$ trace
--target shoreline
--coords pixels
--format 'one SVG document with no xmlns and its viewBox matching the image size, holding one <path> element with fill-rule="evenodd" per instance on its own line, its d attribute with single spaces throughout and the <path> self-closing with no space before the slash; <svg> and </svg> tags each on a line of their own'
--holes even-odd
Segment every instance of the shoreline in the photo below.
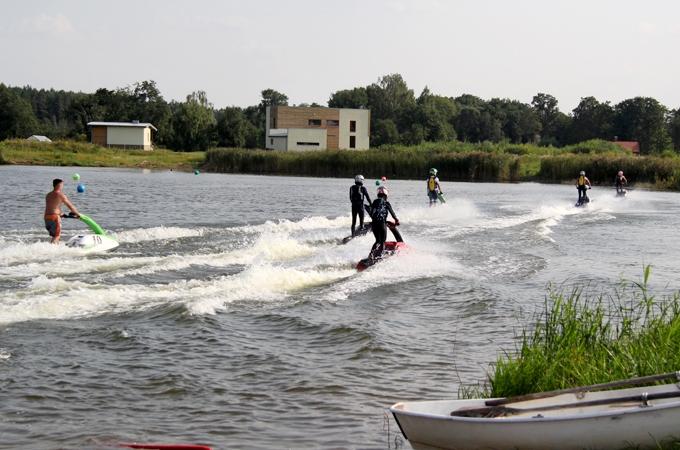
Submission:
<svg viewBox="0 0 680 450">
<path fill-rule="evenodd" d="M 352 178 L 358 173 L 376 173 L 394 180 L 423 180 L 427 178 L 428 167 L 438 167 L 444 182 L 478 182 L 509 183 L 532 182 L 544 184 L 572 184 L 577 179 L 573 174 L 584 168 L 593 185 L 599 187 L 614 186 L 613 175 L 620 169 L 625 171 L 631 188 L 661 191 L 680 191 L 680 158 L 653 156 L 635 156 L 618 153 L 572 153 L 525 144 L 517 151 L 518 145 L 489 149 L 483 144 L 452 143 L 448 146 L 431 144 L 421 147 L 406 147 L 384 148 L 361 151 L 278 152 L 269 150 L 253 150 L 217 148 L 202 152 L 179 152 L 163 149 L 148 151 L 104 148 L 93 144 L 70 141 L 56 141 L 50 144 L 15 140 L 0 142 L 0 165 L 97 167 L 143 169 L 164 169 L 190 172 L 197 169 L 210 173 L 227 173 L 278 176 L 292 176 L 326 178 Z"/>
</svg>

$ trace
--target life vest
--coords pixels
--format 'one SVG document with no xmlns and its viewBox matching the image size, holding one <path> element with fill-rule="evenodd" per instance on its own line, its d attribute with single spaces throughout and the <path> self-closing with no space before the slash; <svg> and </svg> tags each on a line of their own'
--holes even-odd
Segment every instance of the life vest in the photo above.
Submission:
<svg viewBox="0 0 680 450">
<path fill-rule="evenodd" d="M 387 203 L 383 198 L 376 198 L 371 205 L 371 217 L 373 221 L 379 222 L 383 222 L 387 220 L 388 212 L 389 214 Z"/>
<path fill-rule="evenodd" d="M 354 203 L 362 203 L 363 199 L 363 197 L 362 186 L 356 184 L 351 187 L 351 202 Z"/>
<path fill-rule="evenodd" d="M 435 191 L 437 186 L 436 177 L 434 176 L 430 176 L 428 179 L 428 190 L 431 192 Z"/>
<path fill-rule="evenodd" d="M 577 184 L 579 186 L 585 186 L 585 176 L 581 175 L 580 175 L 578 179 Z"/>
</svg>

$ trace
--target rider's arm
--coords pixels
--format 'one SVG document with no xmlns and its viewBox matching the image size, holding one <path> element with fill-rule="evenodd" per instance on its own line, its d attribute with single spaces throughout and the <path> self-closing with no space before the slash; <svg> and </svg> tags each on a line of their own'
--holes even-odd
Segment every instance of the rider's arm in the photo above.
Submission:
<svg viewBox="0 0 680 450">
<path fill-rule="evenodd" d="M 79 216 L 80 214 L 75 206 L 70 202 L 65 194 L 61 193 L 61 199 L 64 204 L 74 213 Z"/>
<path fill-rule="evenodd" d="M 352 190 L 353 186 L 352 185 L 349 189 L 349 197 L 351 203 L 353 199 L 352 198 Z"/>
<path fill-rule="evenodd" d="M 585 180 L 588 185 L 588 186 L 592 186 L 590 181 L 586 176 Z"/>
<path fill-rule="evenodd" d="M 436 180 L 436 185 L 439 192 L 439 193 L 443 194 L 443 192 L 441 186 L 441 185 L 438 178 Z"/>
<path fill-rule="evenodd" d="M 362 187 L 363 194 L 368 201 L 369 205 L 371 202 L 371 200 L 367 190 L 365 187 Z"/>
<path fill-rule="evenodd" d="M 388 201 L 387 205 L 388 209 L 389 212 L 396 222 L 398 222 L 398 219 L 395 214 L 392 208 L 390 203 Z"/>
</svg>

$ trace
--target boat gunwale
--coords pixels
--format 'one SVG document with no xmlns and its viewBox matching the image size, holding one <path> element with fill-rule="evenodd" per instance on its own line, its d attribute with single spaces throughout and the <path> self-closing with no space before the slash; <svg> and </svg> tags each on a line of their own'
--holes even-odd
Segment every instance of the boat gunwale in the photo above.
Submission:
<svg viewBox="0 0 680 450">
<path fill-rule="evenodd" d="M 421 403 L 419 402 L 400 402 L 396 403 L 389 408 L 393 415 L 398 414 L 417 417 L 440 420 L 447 420 L 455 422 L 488 423 L 496 423 L 500 424 L 509 423 L 525 423 L 569 421 L 573 421 L 596 418 L 604 418 L 625 415 L 636 414 L 680 407 L 680 398 L 678 400 L 661 404 L 632 408 L 586 413 L 559 415 L 561 416 L 524 417 L 512 416 L 491 418 L 485 417 L 472 417 L 456 416 L 409 411 L 394 408 L 397 405 L 405 405 L 408 403 Z M 462 400 L 447 400 L 457 402 Z"/>
</svg>

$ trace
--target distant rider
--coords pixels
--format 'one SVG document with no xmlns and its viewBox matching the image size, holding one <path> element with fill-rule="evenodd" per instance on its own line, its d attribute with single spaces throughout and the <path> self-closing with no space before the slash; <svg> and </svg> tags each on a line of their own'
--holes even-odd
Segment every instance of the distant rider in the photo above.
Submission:
<svg viewBox="0 0 680 450">
<path fill-rule="evenodd" d="M 370 208 L 372 221 L 371 227 L 375 238 L 375 242 L 371 250 L 370 257 L 377 258 L 381 256 L 384 250 L 384 246 L 387 238 L 387 220 L 388 212 L 393 217 L 395 226 L 399 226 L 399 221 L 394 212 L 390 204 L 387 200 L 388 196 L 388 191 L 383 185 L 377 188 L 377 197 L 372 203 Z"/>
<path fill-rule="evenodd" d="M 627 185 L 627 180 L 625 176 L 624 175 L 623 171 L 619 170 L 617 174 L 616 179 L 615 181 L 617 194 L 623 194 L 625 193 L 624 186 Z"/>
<path fill-rule="evenodd" d="M 364 179 L 364 175 L 355 175 L 355 184 L 349 188 L 349 197 L 351 202 L 352 216 L 351 235 L 354 236 L 355 234 L 356 219 L 358 214 L 359 220 L 359 229 L 361 230 L 364 225 L 364 197 L 370 205 L 371 201 L 368 192 L 365 186 L 363 186 Z"/>
<path fill-rule="evenodd" d="M 53 190 L 46 195 L 46 207 L 44 213 L 44 220 L 46 228 L 51 237 L 51 244 L 58 244 L 60 239 L 61 227 L 61 207 L 62 203 L 66 205 L 77 218 L 80 214 L 76 208 L 68 199 L 66 195 L 62 192 L 63 184 L 63 180 L 59 179 L 53 179 Z"/>
<path fill-rule="evenodd" d="M 437 174 L 437 168 L 431 168 L 429 172 L 429 176 L 427 180 L 427 193 L 429 198 L 429 202 L 430 206 L 437 203 L 439 194 L 443 194 Z"/>
<path fill-rule="evenodd" d="M 589 179 L 585 175 L 585 171 L 580 171 L 579 177 L 578 177 L 576 185 L 579 195 L 577 204 L 580 205 L 584 203 L 587 197 L 586 193 L 587 189 L 591 188 L 591 183 Z"/>
</svg>

